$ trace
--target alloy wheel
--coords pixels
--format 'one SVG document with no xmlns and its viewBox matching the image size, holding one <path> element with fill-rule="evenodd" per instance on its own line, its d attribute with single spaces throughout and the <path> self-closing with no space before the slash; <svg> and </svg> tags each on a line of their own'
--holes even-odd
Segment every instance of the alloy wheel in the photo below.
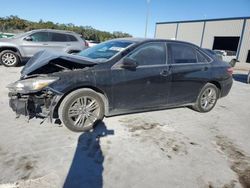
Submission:
<svg viewBox="0 0 250 188">
<path fill-rule="evenodd" d="M 211 109 L 215 105 L 217 97 L 217 93 L 215 89 L 211 87 L 207 87 L 209 88 L 205 89 L 201 96 L 201 106 L 205 111 L 206 109 L 206 111 Z"/>
<path fill-rule="evenodd" d="M 1 61 L 6 65 L 11 66 L 15 64 L 17 60 L 16 56 L 12 53 L 4 53 L 2 56 Z"/>
<path fill-rule="evenodd" d="M 100 112 L 100 106 L 98 102 L 93 98 L 89 96 L 83 96 L 85 97 L 80 97 L 73 101 L 70 106 L 68 110 L 68 117 L 74 126 L 80 128 L 90 126 L 98 119 Z"/>
</svg>

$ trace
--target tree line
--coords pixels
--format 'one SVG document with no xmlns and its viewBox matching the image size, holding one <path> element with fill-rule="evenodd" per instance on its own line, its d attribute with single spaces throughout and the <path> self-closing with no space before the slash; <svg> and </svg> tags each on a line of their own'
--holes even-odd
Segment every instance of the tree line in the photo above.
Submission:
<svg viewBox="0 0 250 188">
<path fill-rule="evenodd" d="M 73 31 L 81 35 L 87 40 L 91 40 L 95 41 L 100 42 L 111 39 L 116 38 L 128 37 L 132 37 L 130 34 L 118 31 L 116 31 L 112 33 L 104 31 L 97 30 L 90 26 L 77 26 L 71 23 L 67 24 L 54 23 L 54 22 L 41 20 L 38 22 L 29 21 L 24 19 L 22 19 L 17 16 L 16 16 L 10 15 L 12 16 L 4 17 L 0 17 L 0 31 L 3 32 L 24 32 L 36 29 L 53 29 L 64 30 Z"/>
</svg>

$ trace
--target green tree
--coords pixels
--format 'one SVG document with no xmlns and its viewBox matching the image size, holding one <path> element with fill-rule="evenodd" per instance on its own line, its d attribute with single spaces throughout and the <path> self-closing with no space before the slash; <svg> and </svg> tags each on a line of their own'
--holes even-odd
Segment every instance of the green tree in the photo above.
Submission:
<svg viewBox="0 0 250 188">
<path fill-rule="evenodd" d="M 112 33 L 104 31 L 97 30 L 90 26 L 77 26 L 72 23 L 64 24 L 55 23 L 50 21 L 45 22 L 41 19 L 37 22 L 33 22 L 19 18 L 18 16 L 11 15 L 7 17 L 0 17 L 0 31 L 5 32 L 12 32 L 16 30 L 23 31 L 27 31 L 37 29 L 53 29 L 66 30 L 73 31 L 79 34 L 84 38 L 87 40 L 92 40 L 100 42 L 114 38 L 131 37 L 132 37 L 130 34 L 121 32 L 120 31 L 116 31 Z"/>
</svg>

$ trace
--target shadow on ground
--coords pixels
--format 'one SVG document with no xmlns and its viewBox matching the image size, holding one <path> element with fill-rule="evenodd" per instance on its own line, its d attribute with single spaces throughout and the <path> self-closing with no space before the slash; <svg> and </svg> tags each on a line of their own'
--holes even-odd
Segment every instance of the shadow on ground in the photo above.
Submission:
<svg viewBox="0 0 250 188">
<path fill-rule="evenodd" d="M 74 157 L 63 187 L 66 188 L 77 188 L 86 187 L 99 188 L 103 186 L 103 177 L 102 179 L 103 165 L 104 157 L 100 145 L 100 138 L 103 137 L 114 134 L 114 130 L 108 130 L 103 122 L 101 122 L 95 127 L 93 131 L 84 133 L 79 136 L 78 142 Z"/>
<path fill-rule="evenodd" d="M 238 81 L 243 83 L 247 83 L 247 74 L 233 74 L 233 77 L 235 81 Z"/>
</svg>

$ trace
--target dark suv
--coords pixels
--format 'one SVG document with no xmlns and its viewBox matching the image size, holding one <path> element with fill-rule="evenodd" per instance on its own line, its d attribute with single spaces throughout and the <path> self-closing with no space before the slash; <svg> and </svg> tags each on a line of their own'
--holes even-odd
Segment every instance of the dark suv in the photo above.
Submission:
<svg viewBox="0 0 250 188">
<path fill-rule="evenodd" d="M 22 61 L 24 61 L 32 56 L 39 51 L 44 50 L 58 51 L 60 52 L 75 53 L 79 52 L 87 47 L 86 42 L 77 34 L 73 32 L 67 31 L 56 30 L 46 29 L 39 30 L 35 30 L 20 34 L 13 37 L 12 38 L 0 39 L 0 63 L 6 66 L 10 67 L 18 65 Z"/>
</svg>

